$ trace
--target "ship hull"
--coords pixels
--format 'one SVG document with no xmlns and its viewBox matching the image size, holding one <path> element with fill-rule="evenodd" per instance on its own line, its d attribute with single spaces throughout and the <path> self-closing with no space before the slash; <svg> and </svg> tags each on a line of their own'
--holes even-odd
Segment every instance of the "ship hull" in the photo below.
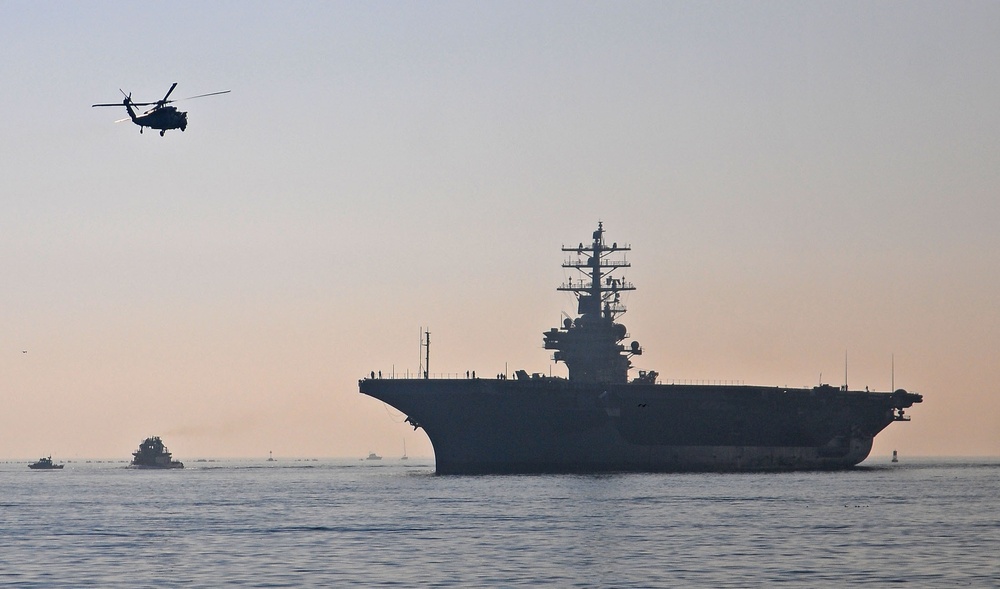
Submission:
<svg viewBox="0 0 1000 589">
<path fill-rule="evenodd" d="M 425 430 L 434 448 L 437 473 L 450 474 L 637 471 L 642 472 L 820 470 L 849 468 L 863 461 L 871 451 L 874 436 L 899 417 L 897 411 L 918 401 L 919 396 L 900 391 L 891 394 L 841 390 L 830 387 L 795 389 L 776 387 L 577 383 L 563 379 L 542 377 L 518 380 L 480 380 L 365 379 L 360 382 L 360 392 L 383 401 L 406 414 L 412 424 Z"/>
</svg>

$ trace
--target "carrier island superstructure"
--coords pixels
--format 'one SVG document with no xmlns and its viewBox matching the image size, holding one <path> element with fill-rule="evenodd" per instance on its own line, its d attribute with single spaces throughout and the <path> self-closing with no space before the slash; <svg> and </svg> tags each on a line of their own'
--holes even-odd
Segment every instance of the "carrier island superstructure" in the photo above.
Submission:
<svg viewBox="0 0 1000 589">
<path fill-rule="evenodd" d="M 403 412 L 409 425 L 423 429 L 433 445 L 437 474 L 647 471 L 758 471 L 844 469 L 858 464 L 870 454 L 874 437 L 892 422 L 910 420 L 904 410 L 923 400 L 921 395 L 900 389 L 888 392 L 869 392 L 821 384 L 810 388 L 715 384 L 659 384 L 656 371 L 641 371 L 630 381 L 631 358 L 643 353 L 636 340 L 626 346 L 627 328 L 616 320 L 625 312 L 620 295 L 636 288 L 617 273 L 630 265 L 624 257 L 631 247 L 605 241 L 603 223 L 599 223 L 591 242 L 562 248 L 570 257 L 562 264 L 576 274 L 557 288 L 577 296 L 578 316 L 543 334 L 544 347 L 569 368 L 567 378 L 516 371 L 514 378 L 435 379 L 425 372 L 421 378 L 363 378 L 359 390 Z"/>
</svg>

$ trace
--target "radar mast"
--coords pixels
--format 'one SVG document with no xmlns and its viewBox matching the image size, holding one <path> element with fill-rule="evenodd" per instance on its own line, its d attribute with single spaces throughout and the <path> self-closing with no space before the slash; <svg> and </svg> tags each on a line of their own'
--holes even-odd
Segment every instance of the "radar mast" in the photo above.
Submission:
<svg viewBox="0 0 1000 589">
<path fill-rule="evenodd" d="M 622 292 L 635 290 L 633 284 L 613 275 L 618 269 L 631 267 L 623 255 L 632 248 L 613 242 L 610 246 L 605 242 L 603 225 L 600 221 L 589 245 L 581 243 L 575 247 L 562 246 L 562 251 L 577 254 L 563 262 L 562 267 L 578 271 L 583 275 L 578 281 L 571 277 L 556 290 L 571 292 L 577 297 L 579 317 L 574 320 L 567 317 L 561 328 L 553 328 L 544 334 L 544 348 L 554 350 L 553 360 L 567 363 L 570 380 L 592 382 L 627 383 L 631 356 L 642 354 L 642 349 L 634 340 L 628 350 L 621 342 L 628 337 L 626 326 L 614 321 L 626 311 L 620 300 Z"/>
</svg>

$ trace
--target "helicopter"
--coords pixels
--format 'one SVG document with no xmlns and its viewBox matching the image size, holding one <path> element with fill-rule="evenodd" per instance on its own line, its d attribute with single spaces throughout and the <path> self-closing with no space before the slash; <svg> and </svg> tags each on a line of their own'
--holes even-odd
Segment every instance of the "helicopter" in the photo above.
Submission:
<svg viewBox="0 0 1000 589">
<path fill-rule="evenodd" d="M 179 129 L 183 132 L 187 126 L 187 113 L 178 111 L 176 107 L 167 105 L 174 102 L 191 99 L 228 93 L 230 90 L 210 93 L 189 97 L 182 99 L 168 100 L 178 83 L 174 82 L 163 99 L 153 102 L 140 103 L 131 101 L 131 92 L 127 94 L 120 88 L 120 92 L 126 97 L 121 103 L 107 103 L 93 104 L 92 107 L 119 107 L 124 106 L 128 112 L 129 118 L 121 119 L 114 122 L 122 122 L 130 120 L 140 127 L 140 135 L 145 127 L 159 130 L 161 138 L 167 130 Z M 138 116 L 133 107 L 141 107 L 143 106 L 154 106 Z"/>
</svg>

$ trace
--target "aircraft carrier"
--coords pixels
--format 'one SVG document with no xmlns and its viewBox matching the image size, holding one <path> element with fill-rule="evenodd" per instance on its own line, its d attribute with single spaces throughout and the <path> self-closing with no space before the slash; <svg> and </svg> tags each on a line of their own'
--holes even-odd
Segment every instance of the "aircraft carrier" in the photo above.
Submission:
<svg viewBox="0 0 1000 589">
<path fill-rule="evenodd" d="M 416 378 L 383 378 L 373 373 L 359 381 L 360 392 L 382 401 L 404 413 L 409 424 L 425 431 L 433 446 L 437 474 L 597 472 L 762 471 L 843 469 L 857 465 L 869 455 L 875 436 L 894 421 L 910 421 L 904 410 L 922 401 L 922 395 L 901 390 L 874 392 L 822 385 L 810 388 L 716 384 L 660 384 L 656 371 L 640 371 L 630 381 L 631 357 L 643 354 L 639 342 L 623 343 L 629 336 L 626 327 L 616 321 L 625 311 L 620 295 L 636 288 L 615 273 L 630 266 L 625 256 L 631 247 L 605 241 L 603 223 L 599 223 L 590 243 L 561 248 L 569 256 L 562 266 L 577 274 L 557 288 L 576 295 L 579 316 L 543 333 L 544 347 L 568 367 L 568 379 L 517 370 L 511 379 L 502 373 L 493 378 L 434 378 L 425 370 Z"/>
</svg>

